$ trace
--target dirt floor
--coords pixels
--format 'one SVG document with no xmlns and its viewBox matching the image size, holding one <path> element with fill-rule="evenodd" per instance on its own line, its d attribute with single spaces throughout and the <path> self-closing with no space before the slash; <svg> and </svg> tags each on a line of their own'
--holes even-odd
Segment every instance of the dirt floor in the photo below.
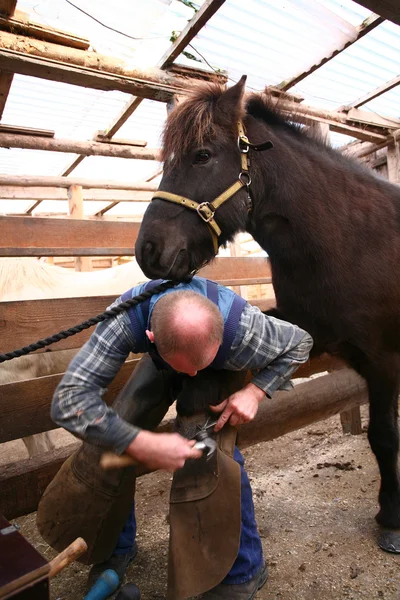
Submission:
<svg viewBox="0 0 400 600">
<path fill-rule="evenodd" d="M 400 600 L 400 557 L 382 552 L 376 545 L 377 528 L 374 519 L 377 510 L 378 470 L 369 448 L 365 432 L 360 436 L 342 435 L 339 415 L 329 420 L 316 424 L 273 441 L 255 446 L 245 451 L 246 464 L 253 488 L 257 520 L 270 575 L 267 583 L 255 598 L 262 600 L 354 600 L 382 598 L 389 600 Z M 128 572 L 127 581 L 134 581 L 141 588 L 142 600 L 163 600 L 165 596 L 168 537 L 168 494 L 171 476 L 164 473 L 155 473 L 139 479 L 137 489 L 138 555 Z M 76 562 L 51 582 L 51 600 L 83 599 L 88 568 Z M 51 559 L 55 554 L 41 539 L 35 527 L 35 513 L 16 520 L 23 534 L 46 558 Z M 368 415 L 363 407 L 363 425 Z"/>
</svg>

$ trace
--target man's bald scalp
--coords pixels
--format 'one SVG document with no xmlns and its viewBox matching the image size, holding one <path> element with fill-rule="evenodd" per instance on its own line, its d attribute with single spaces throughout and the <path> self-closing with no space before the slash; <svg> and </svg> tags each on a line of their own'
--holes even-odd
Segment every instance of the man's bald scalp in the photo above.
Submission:
<svg viewBox="0 0 400 600">
<path fill-rule="evenodd" d="M 156 345 L 159 352 L 164 358 L 182 352 L 188 355 L 195 362 L 201 361 L 201 357 L 208 346 L 216 343 L 221 344 L 223 336 L 223 317 L 217 306 L 207 298 L 195 292 L 188 290 L 182 290 L 166 294 L 157 301 L 153 309 L 151 319 L 151 329 L 154 335 Z"/>
</svg>

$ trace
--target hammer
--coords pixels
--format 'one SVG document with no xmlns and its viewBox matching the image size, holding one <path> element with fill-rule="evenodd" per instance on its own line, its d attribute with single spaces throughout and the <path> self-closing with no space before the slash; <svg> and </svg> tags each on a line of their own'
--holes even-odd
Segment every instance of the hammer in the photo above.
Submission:
<svg viewBox="0 0 400 600">
<path fill-rule="evenodd" d="M 100 459 L 100 466 L 105 470 L 130 466 L 137 464 L 134 458 L 127 454 L 120 455 L 110 452 L 104 452 Z M 213 456 L 216 451 L 217 446 L 215 440 L 207 435 L 207 429 L 214 426 L 216 422 L 202 428 L 193 438 L 198 441 L 193 448 L 203 451 L 208 461 Z"/>
<path fill-rule="evenodd" d="M 66 567 L 74 561 L 80 556 L 87 550 L 87 544 L 83 538 L 79 537 L 53 559 L 49 562 L 50 570 L 48 576 L 53 577 L 62 571 Z"/>
</svg>

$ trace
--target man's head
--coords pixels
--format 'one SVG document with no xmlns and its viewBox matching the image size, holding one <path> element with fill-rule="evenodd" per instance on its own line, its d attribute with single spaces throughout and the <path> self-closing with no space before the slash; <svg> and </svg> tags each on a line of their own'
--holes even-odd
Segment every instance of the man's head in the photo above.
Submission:
<svg viewBox="0 0 400 600">
<path fill-rule="evenodd" d="M 167 293 L 157 301 L 153 309 L 151 317 L 151 331 L 146 332 L 150 340 L 156 344 L 159 354 L 173 369 L 194 376 L 198 371 L 207 367 L 213 360 L 222 342 L 224 324 L 222 315 L 216 305 L 207 298 L 195 292 L 188 290 Z"/>
</svg>

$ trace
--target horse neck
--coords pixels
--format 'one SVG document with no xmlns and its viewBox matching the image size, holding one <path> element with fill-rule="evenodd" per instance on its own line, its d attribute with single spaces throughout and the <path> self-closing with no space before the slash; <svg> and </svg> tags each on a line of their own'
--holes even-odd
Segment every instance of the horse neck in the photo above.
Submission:
<svg viewBox="0 0 400 600">
<path fill-rule="evenodd" d="M 306 258 L 310 265 L 315 262 L 315 257 L 327 254 L 330 246 L 337 247 L 335 236 L 343 237 L 345 233 L 342 223 L 357 203 L 365 203 L 365 198 L 381 185 L 375 176 L 322 144 L 280 127 L 269 126 L 252 119 L 249 124 L 248 135 L 251 142 L 256 143 L 270 139 L 274 145 L 272 149 L 262 152 L 252 152 L 251 161 L 253 208 L 249 229 L 255 239 L 268 253 L 273 262 L 275 257 L 292 262 L 295 256 Z"/>
</svg>

